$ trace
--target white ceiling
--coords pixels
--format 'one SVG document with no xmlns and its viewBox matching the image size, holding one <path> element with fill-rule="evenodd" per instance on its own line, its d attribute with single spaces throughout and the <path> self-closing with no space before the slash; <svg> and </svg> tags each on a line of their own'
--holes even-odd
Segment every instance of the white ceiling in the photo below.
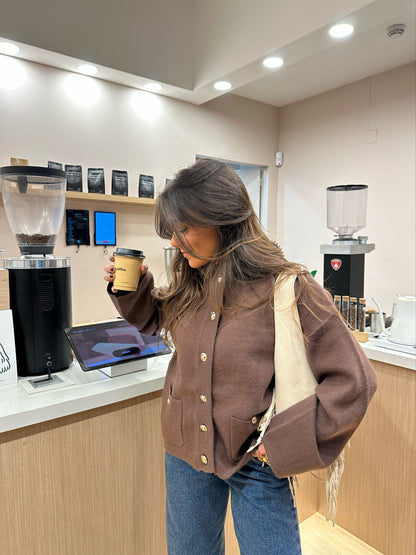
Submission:
<svg viewBox="0 0 416 555">
<path fill-rule="evenodd" d="M 150 80 L 163 84 L 162 94 L 200 105 L 220 95 L 212 86 L 216 80 L 230 80 L 233 86 L 230 93 L 280 107 L 413 61 L 416 57 L 415 22 L 415 0 L 117 0 L 36 0 L 2 0 L 2 13 L 0 19 L 0 39 L 16 41 L 21 47 L 18 57 L 76 72 L 79 61 L 88 61 L 100 67 L 98 77 L 141 89 Z M 329 26 L 342 22 L 353 23 L 355 30 L 353 37 L 336 41 L 328 36 Z M 284 67 L 269 71 L 261 65 L 262 60 L 268 55 L 277 55 L 285 59 Z M 387 37 L 386 28 L 395 23 L 406 24 L 406 33 L 394 39 Z"/>
</svg>

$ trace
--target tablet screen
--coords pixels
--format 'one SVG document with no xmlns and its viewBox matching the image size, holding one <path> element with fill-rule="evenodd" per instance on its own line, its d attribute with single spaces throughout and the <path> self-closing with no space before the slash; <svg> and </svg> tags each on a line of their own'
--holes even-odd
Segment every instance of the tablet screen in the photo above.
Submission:
<svg viewBox="0 0 416 555">
<path fill-rule="evenodd" d="M 123 319 L 118 319 L 114 321 L 95 323 L 68 328 L 65 332 L 82 370 L 88 371 L 116 365 L 136 359 L 141 359 L 169 353 L 171 352 L 159 335 L 144 335 Z"/>
</svg>

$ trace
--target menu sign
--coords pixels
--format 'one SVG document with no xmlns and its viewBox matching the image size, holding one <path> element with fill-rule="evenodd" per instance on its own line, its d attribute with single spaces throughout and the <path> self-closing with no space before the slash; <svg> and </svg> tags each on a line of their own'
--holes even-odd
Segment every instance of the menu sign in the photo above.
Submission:
<svg viewBox="0 0 416 555">
<path fill-rule="evenodd" d="M 112 184 L 111 195 L 117 195 L 128 196 L 128 176 L 127 171 L 117 170 L 112 170 Z"/>
<path fill-rule="evenodd" d="M 0 313 L 0 386 L 13 384 L 17 383 L 17 370 L 15 346 L 14 331 L 12 315 L 12 310 L 1 310 Z"/>
<path fill-rule="evenodd" d="M 92 193 L 96 193 L 105 194 L 104 168 L 88 168 L 88 192 Z"/>
<path fill-rule="evenodd" d="M 67 191 L 77 191 L 82 192 L 82 165 L 65 165 L 65 169 L 67 180 Z"/>
<path fill-rule="evenodd" d="M 153 176 L 140 174 L 139 177 L 139 197 L 148 198 L 154 198 L 154 180 Z"/>
</svg>

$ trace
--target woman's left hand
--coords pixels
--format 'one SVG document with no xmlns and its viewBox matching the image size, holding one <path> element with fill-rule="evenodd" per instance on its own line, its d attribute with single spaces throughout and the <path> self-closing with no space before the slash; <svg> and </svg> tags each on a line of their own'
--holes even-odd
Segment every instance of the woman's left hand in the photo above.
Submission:
<svg viewBox="0 0 416 555">
<path fill-rule="evenodd" d="M 269 463 L 269 459 L 268 459 L 266 451 L 263 444 L 260 444 L 256 450 L 255 449 L 254 454 L 253 456 L 263 463 Z"/>
</svg>

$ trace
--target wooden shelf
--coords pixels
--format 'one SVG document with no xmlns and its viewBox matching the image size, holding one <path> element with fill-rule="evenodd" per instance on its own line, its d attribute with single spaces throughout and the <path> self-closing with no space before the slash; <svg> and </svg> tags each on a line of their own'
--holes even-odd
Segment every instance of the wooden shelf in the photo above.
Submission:
<svg viewBox="0 0 416 555">
<path fill-rule="evenodd" d="M 130 197 L 122 196 L 91 193 L 76 192 L 72 191 L 66 191 L 66 200 L 76 200 L 100 202 L 108 202 L 120 204 L 131 204 L 147 206 L 154 206 L 156 202 L 156 199 L 134 197 Z"/>
<path fill-rule="evenodd" d="M 125 204 L 147 206 L 153 206 L 157 203 L 155 199 L 134 197 L 119 196 L 115 195 L 111 195 L 92 193 L 87 193 L 70 191 L 66 191 L 66 200 L 75 200 L 99 202 L 107 202 L 119 204 Z M 2 200 L 1 187 L 0 189 L 0 200 Z"/>
</svg>

